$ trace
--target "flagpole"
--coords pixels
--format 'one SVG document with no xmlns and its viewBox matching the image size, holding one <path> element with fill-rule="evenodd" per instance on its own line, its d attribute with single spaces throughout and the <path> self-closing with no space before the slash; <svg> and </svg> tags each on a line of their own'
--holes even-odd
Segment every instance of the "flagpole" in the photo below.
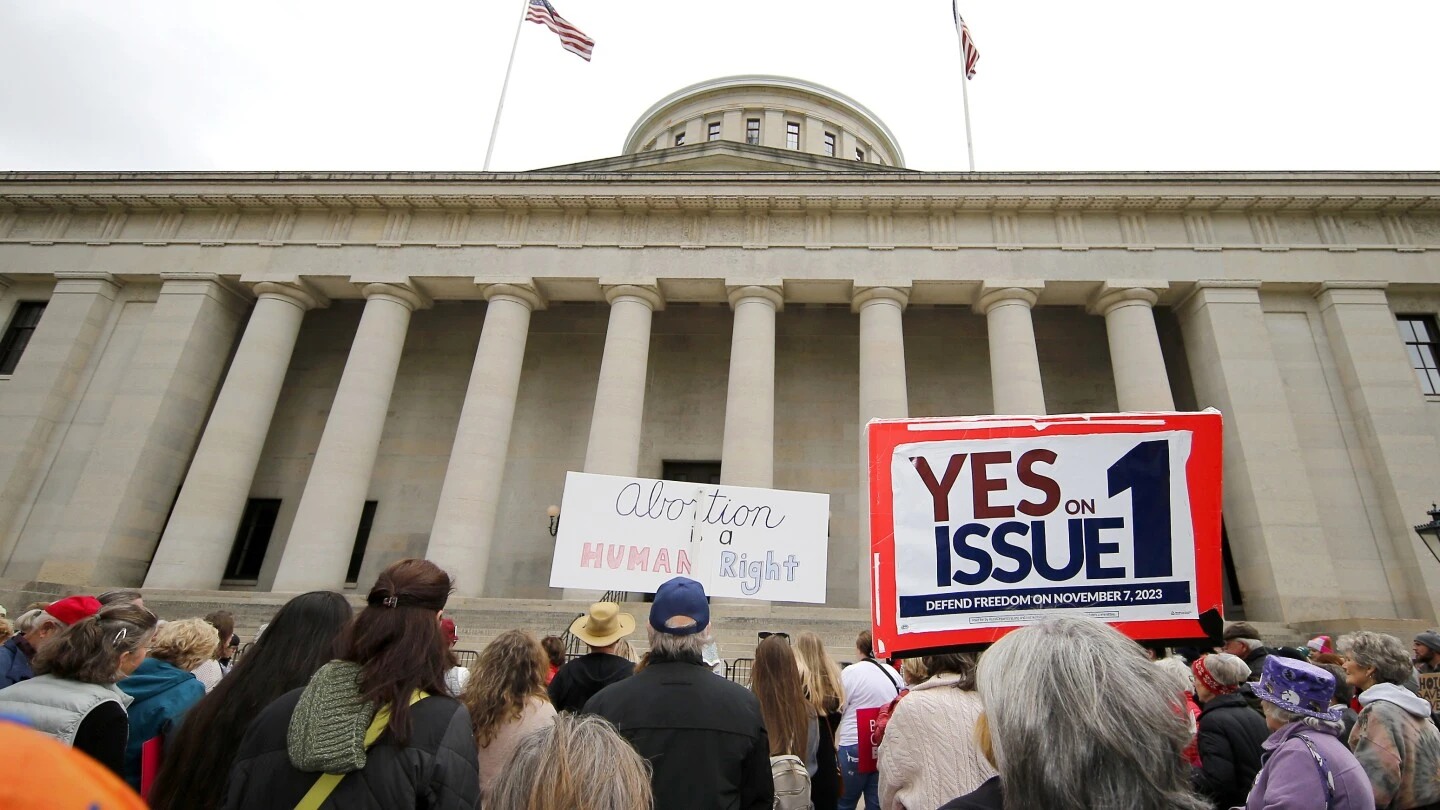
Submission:
<svg viewBox="0 0 1440 810">
<path fill-rule="evenodd" d="M 521 31 L 529 9 L 529 0 L 523 0 L 522 11 L 517 26 L 504 80 L 498 102 L 482 170 L 489 171 L 492 156 L 497 136 L 506 95 Z M 968 107 L 967 109 L 967 133 L 968 131 Z"/>
<path fill-rule="evenodd" d="M 956 29 L 960 55 L 962 93 L 967 151 L 969 171 L 975 171 L 975 164 L 968 97 L 968 68 L 962 29 L 963 22 L 955 5 L 955 0 L 952 0 L 952 9 L 954 13 Z"/>
</svg>

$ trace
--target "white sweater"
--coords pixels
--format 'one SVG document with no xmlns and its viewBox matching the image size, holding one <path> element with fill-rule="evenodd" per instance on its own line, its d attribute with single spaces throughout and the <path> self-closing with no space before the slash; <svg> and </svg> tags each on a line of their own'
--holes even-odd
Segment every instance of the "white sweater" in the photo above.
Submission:
<svg viewBox="0 0 1440 810">
<path fill-rule="evenodd" d="M 953 687 L 959 677 L 945 673 L 915 686 L 896 707 L 887 726 L 879 751 L 880 807 L 886 810 L 931 810 L 974 790 L 996 773 L 984 758 L 974 737 L 975 727 L 983 706 L 977 693 Z"/>
</svg>

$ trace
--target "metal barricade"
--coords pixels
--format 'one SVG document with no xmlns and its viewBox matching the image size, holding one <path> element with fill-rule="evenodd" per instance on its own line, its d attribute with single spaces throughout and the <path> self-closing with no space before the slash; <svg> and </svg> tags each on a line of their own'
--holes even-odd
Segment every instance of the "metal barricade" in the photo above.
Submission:
<svg viewBox="0 0 1440 810">
<path fill-rule="evenodd" d="M 726 672 L 727 679 L 744 686 L 749 687 L 751 678 L 751 670 L 753 662 L 753 658 L 739 658 L 728 662 Z"/>
</svg>

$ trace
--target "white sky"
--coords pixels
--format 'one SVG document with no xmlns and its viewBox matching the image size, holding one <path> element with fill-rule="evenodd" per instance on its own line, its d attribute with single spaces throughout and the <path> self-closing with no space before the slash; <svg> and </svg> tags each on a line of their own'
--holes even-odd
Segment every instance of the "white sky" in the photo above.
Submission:
<svg viewBox="0 0 1440 810">
<path fill-rule="evenodd" d="M 0 0 L 0 170 L 479 170 L 522 0 L 243 0 Z M 961 7 L 982 54 L 970 86 L 977 166 L 981 170 L 1438 169 L 1435 32 L 1440 29 L 1440 1 L 1247 0 L 1243 2 L 962 0 Z M 734 0 L 680 3 L 632 0 L 552 0 L 559 12 L 597 41 L 593 63 L 568 54 L 542 26 L 525 23 L 492 169 L 524 170 L 616 155 L 633 121 L 660 97 L 699 80 L 741 73 L 784 74 L 830 86 L 870 107 L 895 132 L 911 169 L 964 170 L 958 53 L 948 0 Z"/>
</svg>

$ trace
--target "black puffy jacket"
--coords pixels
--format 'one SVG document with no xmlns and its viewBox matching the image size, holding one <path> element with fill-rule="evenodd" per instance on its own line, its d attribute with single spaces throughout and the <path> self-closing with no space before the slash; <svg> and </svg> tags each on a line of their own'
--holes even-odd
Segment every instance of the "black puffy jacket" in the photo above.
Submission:
<svg viewBox="0 0 1440 810">
<path fill-rule="evenodd" d="M 599 715 L 615 724 L 619 731 L 653 766 L 654 810 L 769 810 L 773 804 L 774 790 L 769 761 L 769 742 L 757 698 L 747 689 L 716 675 L 705 665 L 679 662 L 661 662 L 600 691 L 583 707 L 585 712 Z"/>
<path fill-rule="evenodd" d="M 1197 791 L 1208 797 L 1215 807 L 1226 809 L 1243 805 L 1261 766 L 1262 744 L 1269 736 L 1270 732 L 1262 715 L 1250 708 L 1242 694 L 1233 693 L 1215 697 L 1203 705 L 1198 724 L 1197 740 L 1201 765 L 1193 770 L 1193 783 Z"/>
<path fill-rule="evenodd" d="M 411 706 L 412 728 L 409 746 L 398 748 L 389 731 L 384 732 L 367 751 L 365 768 L 347 774 L 321 806 L 326 810 L 389 810 L 394 807 L 421 810 L 473 810 L 480 806 L 478 755 L 468 711 L 458 701 L 446 696 L 430 696 Z M 230 772 L 223 810 L 288 810 L 296 806 L 321 774 L 296 770 L 287 753 L 287 730 L 303 689 L 295 689 L 268 705 L 249 726 Z"/>
</svg>

